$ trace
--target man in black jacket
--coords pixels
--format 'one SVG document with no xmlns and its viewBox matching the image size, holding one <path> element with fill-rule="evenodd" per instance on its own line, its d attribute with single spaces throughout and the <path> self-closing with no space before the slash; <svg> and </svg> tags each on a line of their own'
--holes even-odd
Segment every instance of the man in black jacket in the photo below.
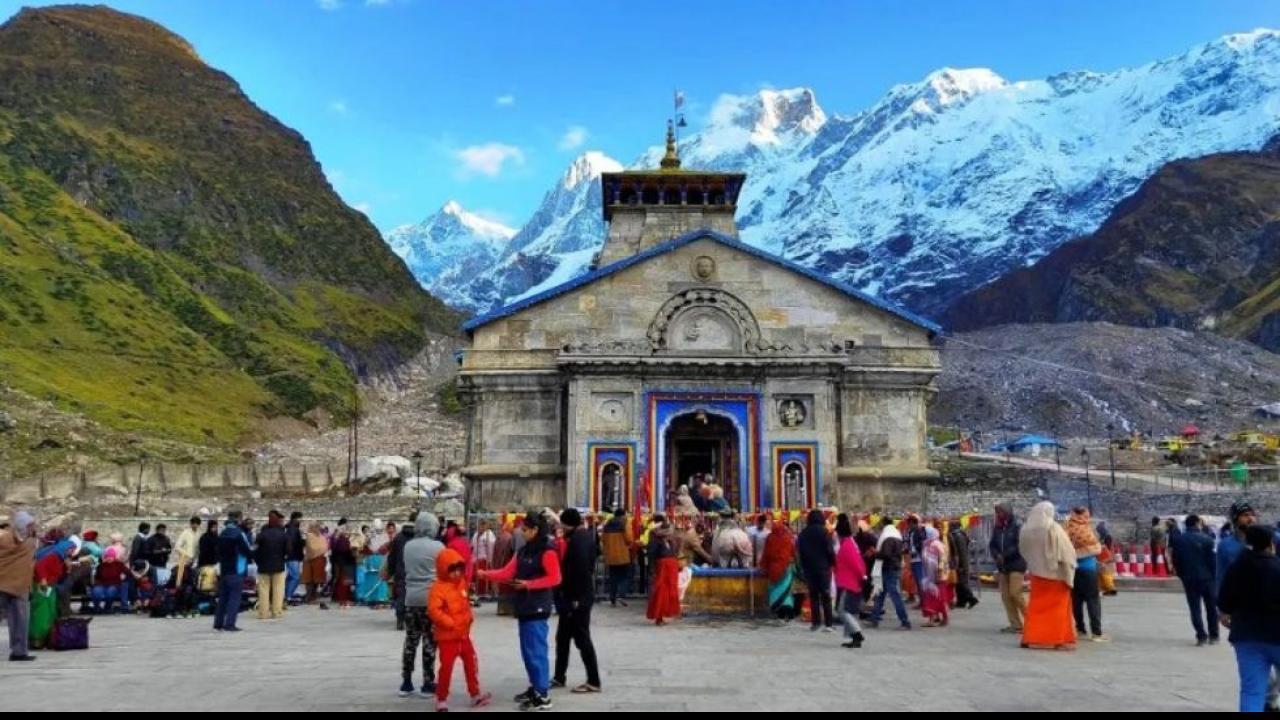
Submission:
<svg viewBox="0 0 1280 720">
<path fill-rule="evenodd" d="M 1230 629 L 1229 641 L 1235 649 L 1240 679 L 1239 708 L 1241 712 L 1262 712 L 1266 706 L 1269 682 L 1275 669 L 1280 667 L 1280 559 L 1276 558 L 1275 535 L 1271 527 L 1253 525 L 1245 531 L 1245 540 L 1249 549 L 1227 569 L 1219 594 L 1218 604 L 1223 624 Z"/>
<path fill-rule="evenodd" d="M 167 566 L 172 550 L 172 543 L 167 534 L 167 526 L 161 522 L 155 529 L 155 533 L 146 539 L 143 551 L 145 558 L 150 564 L 152 568 L 152 580 L 158 585 L 166 583 L 168 578 Z"/>
<path fill-rule="evenodd" d="M 1027 569 L 1026 561 L 1021 555 L 1019 545 L 1020 526 L 1008 505 L 1000 504 L 995 507 L 996 520 L 989 545 L 989 551 L 997 567 L 999 588 L 1009 623 L 1001 632 L 1011 634 L 1022 634 L 1027 601 L 1023 591 L 1024 575 Z"/>
<path fill-rule="evenodd" d="M 297 589 L 300 584 L 302 567 L 305 560 L 305 536 L 301 528 L 303 513 L 299 511 L 293 511 L 290 515 L 290 521 L 286 528 L 286 575 L 284 599 L 286 604 L 294 604 Z"/>
<path fill-rule="evenodd" d="M 798 538 L 797 547 L 800 564 L 809 593 L 811 616 L 811 632 L 822 628 L 826 632 L 834 632 L 831 587 L 832 572 L 835 562 L 833 543 L 828 533 L 822 511 L 815 509 L 809 512 L 807 525 Z"/>
<path fill-rule="evenodd" d="M 259 620 L 278 619 L 284 615 L 285 565 L 288 543 L 288 534 L 283 525 L 284 515 L 278 511 L 273 509 L 269 511 L 267 525 L 260 530 L 254 542 L 255 554 L 255 561 L 257 565 L 257 616 Z"/>
<path fill-rule="evenodd" d="M 243 582 L 249 559 L 252 555 L 252 544 L 241 512 L 237 510 L 230 510 L 224 527 L 218 538 L 217 553 L 219 569 L 218 596 L 214 618 L 214 630 L 235 632 L 240 629 L 236 624 L 243 591 Z"/>
<path fill-rule="evenodd" d="M 1201 532 L 1201 519 L 1196 515 L 1188 515 L 1185 520 L 1185 531 L 1171 536 L 1169 547 L 1175 571 L 1182 583 L 1190 612 L 1198 646 L 1219 643 L 1219 626 L 1214 589 L 1216 560 L 1214 540 Z M 1203 620 L 1200 607 L 1203 603 L 1205 611 Z"/>
<path fill-rule="evenodd" d="M 405 545 L 415 537 L 416 531 L 417 510 L 412 510 L 408 517 L 408 522 L 402 526 L 398 534 L 393 538 L 384 568 L 392 589 L 393 605 L 395 612 L 397 630 L 403 631 L 405 627 L 405 572 L 404 551 Z"/>
<path fill-rule="evenodd" d="M 587 682 L 574 688 L 572 692 L 579 693 L 600 692 L 601 686 L 596 653 L 590 634 L 590 615 L 594 597 L 594 575 L 597 553 L 595 539 L 590 531 L 584 527 L 581 515 L 576 509 L 570 508 L 561 512 L 560 521 L 563 526 L 566 549 L 561 562 L 561 582 L 556 591 L 556 603 L 559 615 L 556 633 L 556 656 L 555 669 L 551 682 L 551 687 L 565 687 L 570 654 L 570 641 L 576 645 L 582 657 L 587 674 Z"/>
</svg>

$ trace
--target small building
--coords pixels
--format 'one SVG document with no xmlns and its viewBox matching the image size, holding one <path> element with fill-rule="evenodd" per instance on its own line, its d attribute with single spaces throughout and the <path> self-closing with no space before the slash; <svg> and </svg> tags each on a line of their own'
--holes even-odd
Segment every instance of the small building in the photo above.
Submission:
<svg viewBox="0 0 1280 720">
<path fill-rule="evenodd" d="M 925 414 L 941 364 L 932 340 L 940 329 L 930 321 L 797 264 L 739 241 L 734 217 L 744 174 L 681 169 L 671 130 L 660 169 L 603 174 L 601 187 L 608 234 L 594 267 L 580 277 L 470 320 L 464 326 L 469 342 L 460 364 L 459 387 L 470 416 L 465 475 L 472 507 L 495 510 L 540 506 L 661 510 L 672 505 L 681 486 L 714 482 L 735 509 L 797 509 L 830 503 L 849 508 L 922 508 L 929 477 Z"/>
</svg>

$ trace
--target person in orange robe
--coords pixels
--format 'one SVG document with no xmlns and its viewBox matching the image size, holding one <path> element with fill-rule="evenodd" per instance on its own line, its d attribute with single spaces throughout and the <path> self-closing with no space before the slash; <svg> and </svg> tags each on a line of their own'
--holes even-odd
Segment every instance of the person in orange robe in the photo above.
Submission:
<svg viewBox="0 0 1280 720">
<path fill-rule="evenodd" d="M 1038 503 L 1031 511 L 1019 537 L 1019 546 L 1028 566 L 1031 589 L 1021 643 L 1024 648 L 1069 650 L 1075 647 L 1076 639 L 1071 607 L 1071 593 L 1076 567 L 1076 552 L 1067 533 L 1055 520 L 1055 510 L 1052 502 Z"/>
</svg>

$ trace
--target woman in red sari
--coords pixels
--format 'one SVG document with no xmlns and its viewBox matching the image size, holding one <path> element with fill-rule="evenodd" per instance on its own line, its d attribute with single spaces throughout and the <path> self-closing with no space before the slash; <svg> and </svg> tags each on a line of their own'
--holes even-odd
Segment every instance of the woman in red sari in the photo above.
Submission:
<svg viewBox="0 0 1280 720">
<path fill-rule="evenodd" d="M 788 523 L 784 520 L 774 523 L 772 530 L 766 538 L 759 566 L 768 579 L 768 598 L 770 609 L 779 621 L 791 621 L 798 613 L 792 589 L 795 576 L 795 566 L 796 542 L 794 534 Z"/>
<path fill-rule="evenodd" d="M 654 620 L 657 626 L 663 626 L 667 618 L 679 617 L 681 611 L 678 585 L 679 567 L 676 553 L 671 540 L 672 528 L 662 516 L 656 518 L 658 524 L 650 531 L 649 551 L 654 571 L 654 577 L 646 614 L 647 619 Z"/>
</svg>

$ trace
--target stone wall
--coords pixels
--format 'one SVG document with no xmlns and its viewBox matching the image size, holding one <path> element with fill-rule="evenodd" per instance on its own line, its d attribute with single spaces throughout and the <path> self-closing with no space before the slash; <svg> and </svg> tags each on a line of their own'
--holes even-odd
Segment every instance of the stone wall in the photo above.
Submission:
<svg viewBox="0 0 1280 720">
<path fill-rule="evenodd" d="M 11 504 L 63 499 L 72 496 L 82 499 L 100 496 L 124 496 L 136 493 L 140 479 L 144 495 L 158 494 L 179 496 L 217 490 L 239 491 L 291 489 L 317 491 L 331 486 L 337 478 L 345 478 L 345 469 L 322 463 L 303 464 L 296 463 L 246 465 L 191 465 L 168 463 L 153 463 L 144 465 L 107 466 L 70 472 L 44 473 L 21 479 L 0 475 L 0 500 Z"/>
</svg>

